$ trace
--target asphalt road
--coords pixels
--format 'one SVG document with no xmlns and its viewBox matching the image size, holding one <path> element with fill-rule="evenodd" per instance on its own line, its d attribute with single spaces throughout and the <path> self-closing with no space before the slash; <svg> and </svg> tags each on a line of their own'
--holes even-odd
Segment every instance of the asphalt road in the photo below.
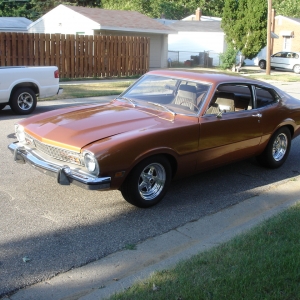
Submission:
<svg viewBox="0 0 300 300">
<path fill-rule="evenodd" d="M 13 125 L 23 117 L 13 115 L 10 109 L 0 111 L 0 179 L 0 296 L 36 282 L 44 280 L 71 269 L 84 265 L 121 249 L 130 244 L 135 244 L 150 237 L 156 236 L 189 222 L 213 213 L 259 194 L 274 185 L 300 174 L 300 139 L 293 140 L 291 154 L 282 168 L 275 170 L 263 169 L 253 159 L 233 164 L 178 181 L 173 182 L 169 191 L 161 203 L 151 209 L 139 209 L 127 203 L 118 191 L 99 192 L 93 191 L 86 191 L 75 186 L 59 186 L 53 178 L 43 175 L 27 165 L 20 165 L 13 162 L 12 156 L 7 148 L 8 144 L 15 140 Z M 79 100 L 46 102 L 39 103 L 35 113 L 85 101 L 99 101 L 95 99 L 77 99 Z M 296 85 L 282 84 L 283 88 L 299 98 Z"/>
</svg>

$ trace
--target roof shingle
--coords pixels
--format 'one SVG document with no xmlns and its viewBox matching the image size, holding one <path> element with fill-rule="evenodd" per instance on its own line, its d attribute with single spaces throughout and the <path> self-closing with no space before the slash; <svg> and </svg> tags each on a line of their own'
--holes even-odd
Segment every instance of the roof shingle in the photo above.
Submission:
<svg viewBox="0 0 300 300">
<path fill-rule="evenodd" d="M 63 5 L 68 8 L 98 23 L 101 27 L 106 29 L 111 28 L 124 28 L 139 29 L 139 31 L 144 30 L 147 32 L 150 30 L 163 33 L 172 33 L 169 27 L 165 26 L 150 18 L 140 13 L 135 11 L 115 10 L 109 10 L 97 8 L 90 8 L 86 7 Z"/>
</svg>

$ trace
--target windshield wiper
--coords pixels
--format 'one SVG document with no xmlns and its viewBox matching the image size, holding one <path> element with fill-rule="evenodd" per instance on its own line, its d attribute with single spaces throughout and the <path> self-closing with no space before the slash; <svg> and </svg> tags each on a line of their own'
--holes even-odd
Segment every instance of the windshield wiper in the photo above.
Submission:
<svg viewBox="0 0 300 300">
<path fill-rule="evenodd" d="M 136 107 L 136 102 L 133 100 L 129 98 L 123 97 L 118 97 L 118 99 L 126 100 L 127 101 L 133 105 L 133 107 Z"/>
<path fill-rule="evenodd" d="M 150 104 L 155 105 L 153 106 L 158 106 L 163 108 L 167 111 L 171 113 L 172 113 L 175 117 L 176 113 L 167 107 L 161 104 L 152 102 L 147 102 Z"/>
</svg>

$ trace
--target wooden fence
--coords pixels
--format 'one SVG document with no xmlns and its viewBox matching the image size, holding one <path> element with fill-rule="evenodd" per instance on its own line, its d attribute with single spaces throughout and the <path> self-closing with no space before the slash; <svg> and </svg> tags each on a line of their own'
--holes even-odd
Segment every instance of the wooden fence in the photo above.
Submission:
<svg viewBox="0 0 300 300">
<path fill-rule="evenodd" d="M 54 65 L 59 68 L 61 78 L 102 77 L 141 75 L 147 72 L 149 68 L 149 38 L 143 37 L 121 36 L 81 35 L 46 34 L 28 33 L 0 32 L 0 66 L 19 66 L 23 65 L 32 66 L 47 66 Z"/>
</svg>

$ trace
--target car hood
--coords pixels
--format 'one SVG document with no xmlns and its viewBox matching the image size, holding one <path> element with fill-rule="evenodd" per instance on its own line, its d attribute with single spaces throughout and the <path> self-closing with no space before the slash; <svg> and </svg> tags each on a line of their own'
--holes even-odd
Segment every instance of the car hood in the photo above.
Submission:
<svg viewBox="0 0 300 300">
<path fill-rule="evenodd" d="M 65 109 L 56 110 L 56 111 L 38 115 L 27 119 L 20 123 L 25 127 L 25 131 L 32 136 L 42 142 L 50 144 L 59 147 L 67 148 L 71 150 L 78 151 L 85 146 L 95 141 L 115 135 L 133 130 L 141 130 L 148 127 L 155 126 L 163 120 L 144 110 L 110 104 L 108 105 L 76 107 Z"/>
</svg>

